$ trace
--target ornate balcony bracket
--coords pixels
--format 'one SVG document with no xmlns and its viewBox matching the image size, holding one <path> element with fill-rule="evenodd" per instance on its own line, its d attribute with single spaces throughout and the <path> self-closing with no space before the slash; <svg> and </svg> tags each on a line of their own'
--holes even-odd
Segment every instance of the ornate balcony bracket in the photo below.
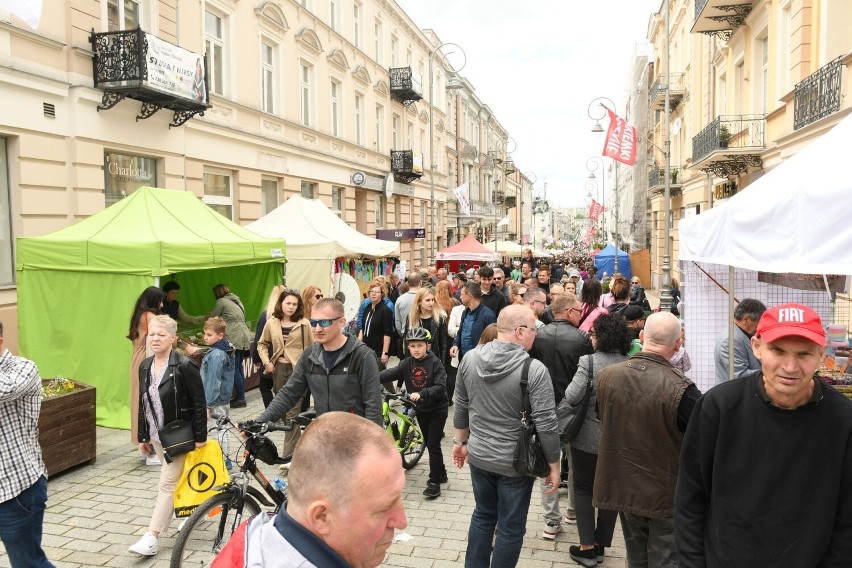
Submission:
<svg viewBox="0 0 852 568">
<path fill-rule="evenodd" d="M 108 91 L 103 93 L 101 104 L 97 107 L 97 111 L 103 110 L 107 110 L 112 108 L 127 96 L 123 93 L 115 92 L 110 92 Z"/>
<path fill-rule="evenodd" d="M 706 172 L 711 173 L 718 177 L 726 178 L 732 176 L 736 176 L 741 173 L 747 172 L 749 168 L 762 168 L 762 159 L 757 155 L 725 155 L 724 159 L 716 161 L 701 169 Z"/>
<path fill-rule="evenodd" d="M 186 111 L 177 111 L 175 112 L 172 120 L 169 125 L 169 128 L 181 126 L 195 116 L 203 116 L 205 111 L 195 110 L 188 110 Z"/>
<path fill-rule="evenodd" d="M 408 184 L 420 178 L 421 175 L 412 173 L 394 172 L 394 180 L 399 183 Z"/>
<path fill-rule="evenodd" d="M 147 102 L 143 102 L 141 109 L 140 114 L 135 117 L 137 122 L 141 119 L 148 119 L 161 109 L 163 106 L 158 104 Z"/>
</svg>

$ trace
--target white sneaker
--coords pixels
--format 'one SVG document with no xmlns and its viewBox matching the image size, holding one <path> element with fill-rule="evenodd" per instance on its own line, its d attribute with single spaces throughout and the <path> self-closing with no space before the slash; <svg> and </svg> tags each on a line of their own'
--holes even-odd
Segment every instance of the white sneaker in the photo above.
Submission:
<svg viewBox="0 0 852 568">
<path fill-rule="evenodd" d="M 162 465 L 162 461 L 161 460 L 157 455 L 152 455 L 154 456 L 146 457 L 145 462 L 146 466 L 158 466 Z"/>
<path fill-rule="evenodd" d="M 128 552 L 135 553 L 142 556 L 153 556 L 157 554 L 158 550 L 158 538 L 154 536 L 149 532 L 146 532 L 137 542 L 128 548 Z"/>
</svg>

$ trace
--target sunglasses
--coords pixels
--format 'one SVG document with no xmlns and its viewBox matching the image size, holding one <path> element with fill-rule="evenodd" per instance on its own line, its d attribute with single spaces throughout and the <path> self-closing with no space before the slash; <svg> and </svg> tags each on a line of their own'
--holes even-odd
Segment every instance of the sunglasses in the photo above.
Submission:
<svg viewBox="0 0 852 568">
<path fill-rule="evenodd" d="M 309 322 L 311 327 L 314 328 L 318 325 L 324 329 L 329 327 L 337 320 L 342 318 L 342 316 L 334 318 L 328 319 L 310 319 Z"/>
<path fill-rule="evenodd" d="M 323 294 L 316 294 L 315 297 L 315 299 L 321 299 L 323 298 Z"/>
</svg>

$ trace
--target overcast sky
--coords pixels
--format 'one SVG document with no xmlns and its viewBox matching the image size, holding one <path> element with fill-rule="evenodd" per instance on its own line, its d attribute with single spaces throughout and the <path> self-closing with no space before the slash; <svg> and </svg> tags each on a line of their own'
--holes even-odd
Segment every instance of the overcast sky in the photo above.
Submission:
<svg viewBox="0 0 852 568">
<path fill-rule="evenodd" d="M 593 122 L 587 115 L 588 106 L 596 97 L 607 96 L 623 109 L 628 78 L 637 44 L 645 44 L 649 19 L 662 6 L 660 0 L 463 0 L 396 0 L 421 29 L 434 29 L 442 42 L 456 42 L 465 52 L 468 61 L 461 73 L 472 83 L 480 100 L 489 106 L 518 145 L 512 157 L 523 172 L 534 171 L 538 180 L 535 186 L 539 191 L 547 180 L 547 199 L 557 207 L 578 206 L 585 202 L 588 158 L 602 154 L 603 134 L 590 133 Z"/>
</svg>

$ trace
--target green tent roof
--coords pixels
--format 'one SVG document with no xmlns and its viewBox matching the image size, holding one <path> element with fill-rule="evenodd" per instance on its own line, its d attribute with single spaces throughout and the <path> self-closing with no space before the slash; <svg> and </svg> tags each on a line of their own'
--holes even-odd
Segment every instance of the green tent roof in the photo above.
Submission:
<svg viewBox="0 0 852 568">
<path fill-rule="evenodd" d="M 40 237 L 18 238 L 17 243 L 17 270 L 42 269 L 93 272 L 104 272 L 158 276 L 185 271 L 259 263 L 284 262 L 285 240 L 261 237 L 222 216 L 206 205 L 191 192 L 142 187 L 129 196 L 98 213 L 61 230 Z"/>
</svg>

